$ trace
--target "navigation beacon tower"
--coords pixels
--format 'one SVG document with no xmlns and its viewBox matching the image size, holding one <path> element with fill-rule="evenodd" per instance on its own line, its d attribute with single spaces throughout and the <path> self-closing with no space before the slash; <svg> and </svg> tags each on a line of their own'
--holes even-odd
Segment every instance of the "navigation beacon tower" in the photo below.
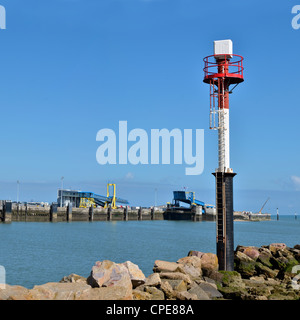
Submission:
<svg viewBox="0 0 300 320">
<path fill-rule="evenodd" d="M 209 56 L 204 58 L 204 78 L 203 82 L 210 85 L 210 129 L 218 130 L 218 167 L 213 175 L 216 177 L 216 202 L 217 218 L 216 216 L 217 232 L 216 238 L 217 246 L 217 254 L 219 262 L 219 269 L 232 271 L 234 263 L 233 217 L 233 177 L 236 175 L 230 166 L 229 131 L 229 95 L 238 84 L 244 81 L 243 74 L 243 57 L 238 55 L 233 54 L 233 46 L 231 40 L 222 40 L 218 41 L 214 41 L 214 55 Z"/>
</svg>

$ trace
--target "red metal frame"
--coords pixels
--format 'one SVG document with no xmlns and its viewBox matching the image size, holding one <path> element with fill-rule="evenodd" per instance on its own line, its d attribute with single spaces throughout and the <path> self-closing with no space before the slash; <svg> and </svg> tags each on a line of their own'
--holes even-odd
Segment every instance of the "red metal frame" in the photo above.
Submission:
<svg viewBox="0 0 300 320">
<path fill-rule="evenodd" d="M 233 54 L 229 55 L 224 54 L 221 59 L 219 56 L 213 55 L 208 56 L 203 59 L 205 65 L 203 70 L 204 72 L 204 83 L 210 83 L 212 79 L 216 80 L 218 78 L 227 78 L 230 84 L 234 84 L 239 83 L 244 81 L 243 74 L 244 69 L 243 66 L 243 62 L 244 58 L 242 56 Z"/>
<path fill-rule="evenodd" d="M 243 74 L 243 57 L 239 55 L 228 55 L 225 54 L 221 56 L 219 55 L 212 55 L 208 56 L 203 59 L 205 64 L 204 69 L 204 82 L 210 84 L 210 129 L 219 129 L 220 125 L 219 123 L 218 110 L 229 109 L 229 89 L 230 85 L 234 84 L 238 84 L 244 81 Z"/>
</svg>

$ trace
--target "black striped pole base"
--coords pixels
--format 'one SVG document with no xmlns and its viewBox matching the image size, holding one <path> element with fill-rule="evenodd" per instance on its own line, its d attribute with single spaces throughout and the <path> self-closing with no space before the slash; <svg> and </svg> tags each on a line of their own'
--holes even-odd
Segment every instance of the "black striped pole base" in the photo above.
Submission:
<svg viewBox="0 0 300 320">
<path fill-rule="evenodd" d="M 234 270 L 234 241 L 233 218 L 233 178 L 237 173 L 233 173 L 216 172 L 212 174 L 216 177 L 216 215 L 217 233 L 216 237 L 217 247 L 217 254 L 219 265 L 219 270 L 232 271 Z"/>
</svg>

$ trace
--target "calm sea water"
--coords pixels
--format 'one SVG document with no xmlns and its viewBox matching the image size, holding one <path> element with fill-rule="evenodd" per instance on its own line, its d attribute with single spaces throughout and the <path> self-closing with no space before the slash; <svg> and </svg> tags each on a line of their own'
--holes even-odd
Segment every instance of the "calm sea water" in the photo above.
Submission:
<svg viewBox="0 0 300 320">
<path fill-rule="evenodd" d="M 58 281 L 64 276 L 74 273 L 87 277 L 95 262 L 107 259 L 119 263 L 129 260 L 138 265 L 147 277 L 152 271 L 155 259 L 174 261 L 187 255 L 190 250 L 196 250 L 215 253 L 216 249 L 215 241 L 216 233 L 216 226 L 214 222 L 164 221 L 121 221 L 119 222 L 88 222 L 54 223 L 14 222 L 10 224 L 0 224 L 0 265 L 4 266 L 6 271 L 6 283 L 31 288 L 35 285 L 49 282 Z M 300 243 L 300 217 L 296 220 L 291 216 L 281 216 L 278 222 L 274 216 L 271 221 L 249 222 L 234 222 L 235 240 L 235 245 L 251 245 L 258 246 L 265 245 L 275 242 L 285 242 L 289 247 Z"/>
</svg>

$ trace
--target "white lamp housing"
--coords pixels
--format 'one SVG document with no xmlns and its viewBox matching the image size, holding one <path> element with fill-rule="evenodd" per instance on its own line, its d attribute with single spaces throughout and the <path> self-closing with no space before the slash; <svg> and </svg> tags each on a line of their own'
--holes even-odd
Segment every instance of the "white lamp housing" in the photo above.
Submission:
<svg viewBox="0 0 300 320">
<path fill-rule="evenodd" d="M 214 54 L 216 59 L 224 59 L 226 54 L 228 58 L 232 58 L 233 52 L 233 45 L 232 40 L 228 39 L 229 40 L 222 40 L 214 41 Z"/>
</svg>

